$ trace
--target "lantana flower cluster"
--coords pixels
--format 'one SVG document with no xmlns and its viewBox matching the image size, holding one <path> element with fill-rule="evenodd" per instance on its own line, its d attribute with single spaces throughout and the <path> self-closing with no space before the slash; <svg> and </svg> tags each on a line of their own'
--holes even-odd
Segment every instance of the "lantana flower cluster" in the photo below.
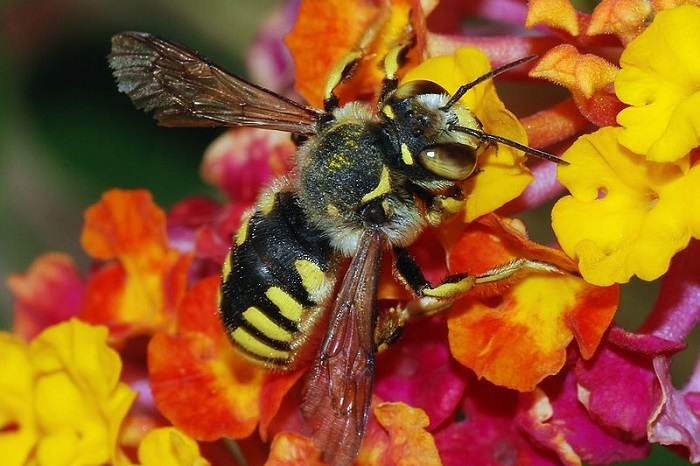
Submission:
<svg viewBox="0 0 700 466">
<path fill-rule="evenodd" d="M 700 8 L 691 2 L 602 0 L 590 14 L 578 11 L 566 0 L 463 2 L 455 0 L 394 0 L 388 1 L 308 0 L 287 4 L 263 29 L 250 57 L 251 72 L 264 70 L 256 82 L 320 107 L 326 80 L 336 62 L 362 42 L 366 58 L 338 91 L 342 103 L 361 98 L 375 103 L 383 79 L 380 62 L 386 51 L 410 34 L 415 42 L 400 80 L 428 79 L 452 92 L 497 66 L 537 53 L 537 59 L 496 78 L 529 83 L 546 80 L 568 89 L 568 99 L 520 119 L 504 107 L 491 80 L 472 88 L 463 99 L 489 133 L 560 154 L 569 164 L 529 163 L 522 152 L 500 145 L 483 154 L 479 172 L 464 183 L 466 210 L 440 227 L 426 231 L 409 249 L 434 284 L 450 273 L 478 274 L 521 257 L 553 264 L 560 273 L 524 274 L 504 283 L 477 286 L 442 313 L 408 323 L 399 342 L 377 356 L 371 415 L 356 464 L 605 464 L 647 457 L 651 442 L 671 446 L 693 462 L 700 462 L 700 373 L 695 371 L 682 389 L 672 385 L 669 365 L 700 317 L 700 175 L 698 170 L 700 62 Z M 293 170 L 294 145 L 285 134 L 249 129 L 228 130 L 208 148 L 202 166 L 202 177 L 220 190 L 225 200 L 186 198 L 165 212 L 147 191 L 112 189 L 86 210 L 81 242 L 93 265 L 80 272 L 71 257 L 57 252 L 39 257 L 27 272 L 13 275 L 7 283 L 15 298 L 14 329 L 0 334 L 0 450 L 6 465 L 177 465 L 236 464 L 242 454 L 248 464 L 323 464 L 299 409 L 305 366 L 291 372 L 269 372 L 250 364 L 233 349 L 218 318 L 217 301 L 221 265 L 243 216 L 270 181 Z M 633 277 L 662 281 L 659 295 L 640 329 L 624 329 L 611 324 L 619 305 L 619 290 Z M 558 197 L 551 220 L 558 244 L 542 245 L 528 239 L 524 223 L 511 217 Z M 415 298 L 393 276 L 388 256 L 379 283 L 378 306 L 383 310 Z M 479 25 L 463 25 L 470 18 L 487 19 Z M 294 64 L 283 53 L 283 37 Z"/>
</svg>

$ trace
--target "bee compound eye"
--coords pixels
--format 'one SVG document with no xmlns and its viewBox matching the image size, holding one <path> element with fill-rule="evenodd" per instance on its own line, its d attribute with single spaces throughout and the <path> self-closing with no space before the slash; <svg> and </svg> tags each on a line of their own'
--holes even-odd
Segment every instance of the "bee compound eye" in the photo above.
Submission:
<svg viewBox="0 0 700 466">
<path fill-rule="evenodd" d="M 445 179 L 456 181 L 465 179 L 474 172 L 476 167 L 477 157 L 476 151 L 472 148 L 463 144 L 455 143 L 444 143 L 427 146 L 418 154 L 418 159 L 422 166 L 434 174 Z"/>
<path fill-rule="evenodd" d="M 444 88 L 438 84 L 434 82 L 426 80 L 418 80 L 414 81 L 410 81 L 401 85 L 391 96 L 391 100 L 394 102 L 398 102 L 418 95 L 431 94 L 448 94 Z"/>
</svg>

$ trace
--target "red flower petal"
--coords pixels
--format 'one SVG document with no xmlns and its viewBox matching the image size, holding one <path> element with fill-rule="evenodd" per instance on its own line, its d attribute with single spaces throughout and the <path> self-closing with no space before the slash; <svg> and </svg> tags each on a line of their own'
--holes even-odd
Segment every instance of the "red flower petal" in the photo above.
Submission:
<svg viewBox="0 0 700 466">
<path fill-rule="evenodd" d="M 256 128 L 236 128 L 221 135 L 207 148 L 201 168 L 202 178 L 226 193 L 234 201 L 252 204 L 262 189 L 269 185 L 270 181 L 274 178 L 288 172 L 295 149 L 289 134 Z"/>
<path fill-rule="evenodd" d="M 14 333 L 28 341 L 32 339 L 47 327 L 77 315 L 80 308 L 84 287 L 83 282 L 72 258 L 64 254 L 56 253 L 50 253 L 39 257 L 32 264 L 29 270 L 23 274 L 13 274 L 8 277 L 7 285 L 14 298 Z"/>
<path fill-rule="evenodd" d="M 662 394 L 661 405 L 655 410 L 652 420 L 650 418 L 649 441 L 656 442 L 666 445 L 681 445 L 688 449 L 688 458 L 691 463 L 698 463 L 700 459 L 700 414 L 698 410 L 698 402 L 699 392 L 690 390 L 676 390 L 672 383 L 670 371 L 670 360 L 665 357 L 656 357 L 653 364 L 655 373 L 661 386 Z"/>
<path fill-rule="evenodd" d="M 651 415 L 653 407 L 657 405 L 660 399 L 660 389 L 656 383 L 650 359 L 638 359 L 632 354 L 606 344 L 598 352 L 595 358 L 588 362 L 578 361 L 576 372 L 579 389 L 579 399 L 591 414 L 603 424 L 611 428 L 616 428 L 626 432 L 630 439 L 645 439 L 647 434 L 647 422 Z"/>
<path fill-rule="evenodd" d="M 543 383 L 542 389 L 529 394 L 521 394 L 522 410 L 516 419 L 521 429 L 531 435 L 535 443 L 557 454 L 563 464 L 578 464 L 582 461 L 592 464 L 612 464 L 624 461 L 638 460 L 647 456 L 649 452 L 648 442 L 631 440 L 622 432 L 612 430 L 595 422 L 578 399 L 576 381 L 573 372 L 569 372 L 566 376 L 549 379 Z"/>
<path fill-rule="evenodd" d="M 444 320 L 444 316 L 409 323 L 405 328 L 399 342 L 379 355 L 376 364 L 376 381 L 375 394 L 385 401 L 401 401 L 413 407 L 422 409 L 429 417 L 431 430 L 445 422 L 453 413 L 462 398 L 466 385 L 466 370 L 454 362 L 449 351 Z"/>
<path fill-rule="evenodd" d="M 455 415 L 454 421 L 446 424 L 433 433 L 443 465 L 447 466 L 509 464 L 523 464 L 540 466 L 557 464 L 548 452 L 534 447 L 530 441 L 522 435 L 514 419 L 519 409 L 517 392 L 499 387 L 483 381 L 470 380 L 466 394 Z"/>
</svg>

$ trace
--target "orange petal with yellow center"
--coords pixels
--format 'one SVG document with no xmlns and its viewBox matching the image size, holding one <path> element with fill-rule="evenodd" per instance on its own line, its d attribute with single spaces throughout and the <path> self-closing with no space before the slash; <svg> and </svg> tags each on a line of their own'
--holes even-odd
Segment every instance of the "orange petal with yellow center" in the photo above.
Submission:
<svg viewBox="0 0 700 466">
<path fill-rule="evenodd" d="M 377 424 L 371 422 L 359 453 L 357 464 L 362 465 L 389 464 L 441 464 L 437 448 L 433 436 L 425 430 L 429 424 L 429 419 L 424 411 L 399 402 L 390 403 L 382 402 L 375 405 L 373 409 Z"/>
<path fill-rule="evenodd" d="M 530 391 L 544 378 L 559 371 L 566 360 L 566 347 L 575 338 L 585 358 L 592 355 L 614 315 L 618 301 L 618 290 L 616 286 L 603 288 L 588 284 L 579 277 L 562 272 L 521 275 L 511 278 L 505 283 L 490 285 L 483 290 L 478 286 L 469 294 L 455 303 L 448 317 L 448 335 L 451 352 L 457 360 L 480 376 L 498 385 L 522 391 Z M 478 273 L 521 257 L 542 260 L 547 258 L 543 246 L 527 248 L 528 241 L 511 230 L 512 237 L 504 236 L 505 229 L 489 228 L 477 224 L 469 227 L 451 249 L 450 263 L 452 271 Z M 559 259 L 559 251 L 548 256 L 565 266 L 567 261 Z"/>
<path fill-rule="evenodd" d="M 190 436 L 199 440 L 215 440 L 222 437 L 243 438 L 254 432 L 260 416 L 259 402 L 265 372 L 242 358 L 225 338 L 225 331 L 219 320 L 217 309 L 217 298 L 219 277 L 213 276 L 196 283 L 186 296 L 180 307 L 181 324 L 177 334 L 158 333 L 151 339 L 148 349 L 148 363 L 151 387 L 155 401 L 161 413 L 177 427 Z"/>
<path fill-rule="evenodd" d="M 321 453 L 314 445 L 311 439 L 295 433 L 284 432 L 276 436 L 270 447 L 270 454 L 264 466 L 324 466 L 327 464 L 321 460 Z"/>
<path fill-rule="evenodd" d="M 108 261 L 89 276 L 80 317 L 91 323 L 109 325 L 112 338 L 122 338 L 139 332 L 150 332 L 168 324 L 175 307 L 185 293 L 187 273 L 191 259 L 189 255 L 182 255 L 168 245 L 165 214 L 152 200 L 150 193 L 146 191 L 130 191 L 115 189 L 105 193 L 101 201 L 87 209 L 81 241 L 86 252 L 97 260 Z"/>
</svg>

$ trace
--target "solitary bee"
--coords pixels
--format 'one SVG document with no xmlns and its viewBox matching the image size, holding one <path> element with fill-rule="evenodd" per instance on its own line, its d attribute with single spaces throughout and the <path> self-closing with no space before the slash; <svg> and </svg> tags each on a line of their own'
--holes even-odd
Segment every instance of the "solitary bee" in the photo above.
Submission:
<svg viewBox="0 0 700 466">
<path fill-rule="evenodd" d="M 387 55 L 384 65 L 386 75 L 375 112 L 370 104 L 354 101 L 339 107 L 335 89 L 362 56 L 350 53 L 334 70 L 327 88 L 323 111 L 300 104 L 233 75 L 185 46 L 146 33 L 126 32 L 113 36 L 110 63 L 120 88 L 139 108 L 154 112 L 159 123 L 166 126 L 249 126 L 291 132 L 299 143 L 295 171 L 277 180 L 261 195 L 254 210 L 243 221 L 223 266 L 219 305 L 221 318 L 234 345 L 252 361 L 272 369 L 290 369 L 310 360 L 314 361 L 303 391 L 302 411 L 312 429 L 312 437 L 328 462 L 345 466 L 355 459 L 367 423 L 373 385 L 375 352 L 395 337 L 408 315 L 397 310 L 379 314 L 375 303 L 381 257 L 385 250 L 392 249 L 396 273 L 415 294 L 431 306 L 444 305 L 476 284 L 504 279 L 522 270 L 555 271 L 552 265 L 523 259 L 477 276 L 453 275 L 435 287 L 426 280 L 420 268 L 406 249 L 429 226 L 435 226 L 462 208 L 464 196 L 459 183 L 477 172 L 479 156 L 491 144 L 505 144 L 544 159 L 561 163 L 555 156 L 485 132 L 476 116 L 458 101 L 468 90 L 495 75 L 533 58 L 528 57 L 495 69 L 451 94 L 433 81 L 412 81 L 399 86 L 396 74 L 405 58 L 408 45 L 401 45 Z M 352 258 L 339 285 L 344 258 Z"/>
</svg>

